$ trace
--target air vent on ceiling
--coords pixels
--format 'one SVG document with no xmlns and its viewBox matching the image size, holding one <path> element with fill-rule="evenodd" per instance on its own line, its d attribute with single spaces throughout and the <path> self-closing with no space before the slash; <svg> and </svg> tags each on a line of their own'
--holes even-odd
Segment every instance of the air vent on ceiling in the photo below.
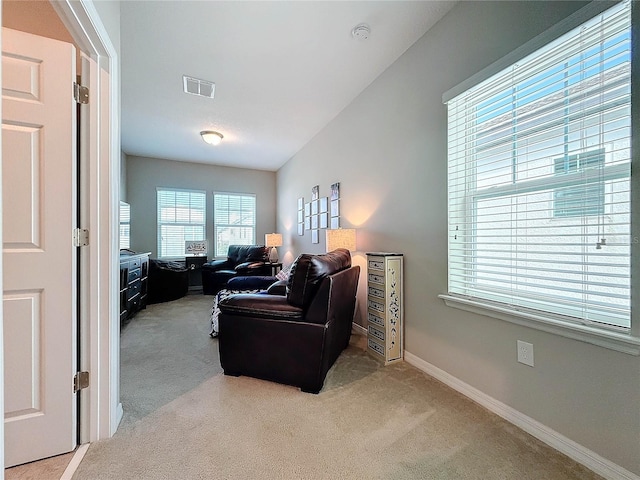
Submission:
<svg viewBox="0 0 640 480">
<path fill-rule="evenodd" d="M 213 98 L 215 90 L 215 84 L 212 82 L 183 75 L 183 86 L 184 92 L 190 94 L 197 95 L 209 98 Z"/>
</svg>

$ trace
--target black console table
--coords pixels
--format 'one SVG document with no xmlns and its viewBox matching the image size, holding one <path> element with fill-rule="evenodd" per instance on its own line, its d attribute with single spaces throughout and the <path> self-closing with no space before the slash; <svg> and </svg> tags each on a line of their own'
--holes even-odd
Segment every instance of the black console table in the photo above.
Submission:
<svg viewBox="0 0 640 480">
<path fill-rule="evenodd" d="M 125 322 L 135 315 L 140 310 L 146 308 L 147 303 L 148 283 L 149 261 L 150 252 L 146 253 L 138 253 L 127 250 L 121 250 L 120 255 L 120 318 L 121 324 Z"/>
</svg>

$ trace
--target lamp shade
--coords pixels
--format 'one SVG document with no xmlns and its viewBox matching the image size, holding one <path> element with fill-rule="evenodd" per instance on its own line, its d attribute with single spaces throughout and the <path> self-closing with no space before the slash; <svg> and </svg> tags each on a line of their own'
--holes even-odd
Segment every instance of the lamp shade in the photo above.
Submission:
<svg viewBox="0 0 640 480">
<path fill-rule="evenodd" d="M 223 138 L 224 138 L 222 134 L 218 132 L 214 131 L 201 131 L 200 133 L 201 135 L 203 140 L 207 143 L 212 145 L 216 145 L 220 144 Z"/>
<path fill-rule="evenodd" d="M 265 246 L 268 247 L 278 247 L 283 245 L 282 234 L 274 233 L 270 233 L 272 234 L 265 234 Z"/>
<path fill-rule="evenodd" d="M 356 249 L 356 229 L 339 229 L 326 230 L 326 251 L 329 252 L 339 248 L 344 248 L 353 251 Z"/>
</svg>

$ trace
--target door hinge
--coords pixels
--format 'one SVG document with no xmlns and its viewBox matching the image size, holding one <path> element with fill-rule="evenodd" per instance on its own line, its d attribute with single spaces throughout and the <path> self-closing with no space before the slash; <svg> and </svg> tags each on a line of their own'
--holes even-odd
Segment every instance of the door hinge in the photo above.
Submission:
<svg viewBox="0 0 640 480">
<path fill-rule="evenodd" d="M 89 371 L 83 371 L 81 372 L 77 372 L 74 377 L 73 381 L 74 393 L 76 393 L 81 390 L 85 388 L 89 387 Z"/>
<path fill-rule="evenodd" d="M 73 88 L 74 98 L 77 103 L 82 104 L 89 104 L 89 88 L 81 85 L 75 82 L 74 81 Z"/>
<path fill-rule="evenodd" d="M 87 229 L 75 228 L 73 231 L 73 246 L 78 247 L 89 246 L 89 230 Z"/>
</svg>

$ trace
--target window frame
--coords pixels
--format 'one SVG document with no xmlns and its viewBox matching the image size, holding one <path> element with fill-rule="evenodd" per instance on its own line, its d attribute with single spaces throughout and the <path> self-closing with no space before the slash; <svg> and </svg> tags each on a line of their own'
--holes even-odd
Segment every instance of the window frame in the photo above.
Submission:
<svg viewBox="0 0 640 480">
<path fill-rule="evenodd" d="M 601 148 L 594 150 L 588 150 L 580 154 L 569 155 L 564 157 L 559 157 L 554 159 L 554 176 L 563 177 L 580 178 L 581 174 L 588 169 L 593 169 L 595 163 L 597 168 L 603 169 L 603 181 L 593 182 L 585 184 L 580 181 L 575 181 L 573 185 L 559 187 L 554 191 L 553 198 L 553 219 L 587 216 L 601 216 L 605 215 L 604 201 L 605 195 L 604 182 L 608 176 L 608 172 L 611 167 L 607 167 L 605 162 L 606 150 Z M 571 201 L 568 197 L 562 198 L 565 195 L 570 192 L 572 196 L 576 196 L 580 197 L 582 193 L 574 194 L 581 189 L 597 191 L 598 202 L 595 204 L 582 205 L 578 207 L 570 205 Z M 586 157 L 587 163 L 586 168 L 581 165 L 583 158 L 580 157 Z M 558 166 L 564 164 L 564 171 L 559 171 Z M 576 164 L 575 170 L 570 169 L 572 163 Z M 591 161 L 596 158 L 596 162 Z"/>
<path fill-rule="evenodd" d="M 255 245 L 257 236 L 257 195 L 254 193 L 230 192 L 224 191 L 214 191 L 213 194 L 213 244 L 213 254 L 214 258 L 226 258 L 227 256 L 226 252 L 223 254 L 219 253 L 218 248 L 218 227 L 219 225 L 216 218 L 216 196 L 239 197 L 253 198 L 253 225 L 242 225 L 243 228 L 252 228 L 252 239 L 245 245 Z M 229 224 L 220 224 L 220 226 L 229 228 L 238 227 L 241 225 Z M 231 243 L 227 244 L 227 248 Z"/>
<path fill-rule="evenodd" d="M 541 315 L 536 312 L 506 308 L 499 303 L 454 295 L 447 293 L 438 296 L 449 306 L 555 334 L 611 349 L 620 352 L 633 355 L 640 355 L 640 322 L 634 320 L 634 312 L 640 304 L 637 298 L 632 295 L 631 306 L 631 328 L 625 331 L 614 330 L 566 321 L 560 315 L 548 314 Z M 611 4 L 603 5 L 599 2 L 593 2 L 533 39 L 465 81 L 443 94 L 443 102 L 445 103 L 533 53 L 570 31 L 610 8 Z M 631 292 L 637 285 L 637 270 L 634 259 L 638 257 L 639 250 L 637 238 L 638 226 L 638 214 L 632 206 L 639 204 L 633 200 L 639 197 L 638 189 L 631 188 L 631 234 L 632 238 L 631 253 Z M 631 77 L 632 91 L 637 91 L 638 65 L 638 39 L 632 37 L 632 62 Z M 638 140 L 632 134 L 631 143 L 632 153 L 631 166 L 638 165 Z M 632 26 L 639 17 L 638 8 L 632 8 Z M 632 101 L 631 120 L 639 110 L 637 103 Z M 493 191 L 490 195 L 496 195 L 498 191 Z"/>
<path fill-rule="evenodd" d="M 167 187 L 156 187 L 156 217 L 157 239 L 157 258 L 166 260 L 177 259 L 183 259 L 187 256 L 184 252 L 184 244 L 182 254 L 178 255 L 162 255 L 162 226 L 167 225 L 190 227 L 195 226 L 202 226 L 203 237 L 199 239 L 191 239 L 195 241 L 201 241 L 206 240 L 206 202 L 206 191 L 202 190 Z M 160 192 L 178 192 L 202 195 L 203 197 L 203 223 L 185 222 L 165 222 L 161 221 L 161 217 L 159 209 L 159 196 Z"/>
</svg>

